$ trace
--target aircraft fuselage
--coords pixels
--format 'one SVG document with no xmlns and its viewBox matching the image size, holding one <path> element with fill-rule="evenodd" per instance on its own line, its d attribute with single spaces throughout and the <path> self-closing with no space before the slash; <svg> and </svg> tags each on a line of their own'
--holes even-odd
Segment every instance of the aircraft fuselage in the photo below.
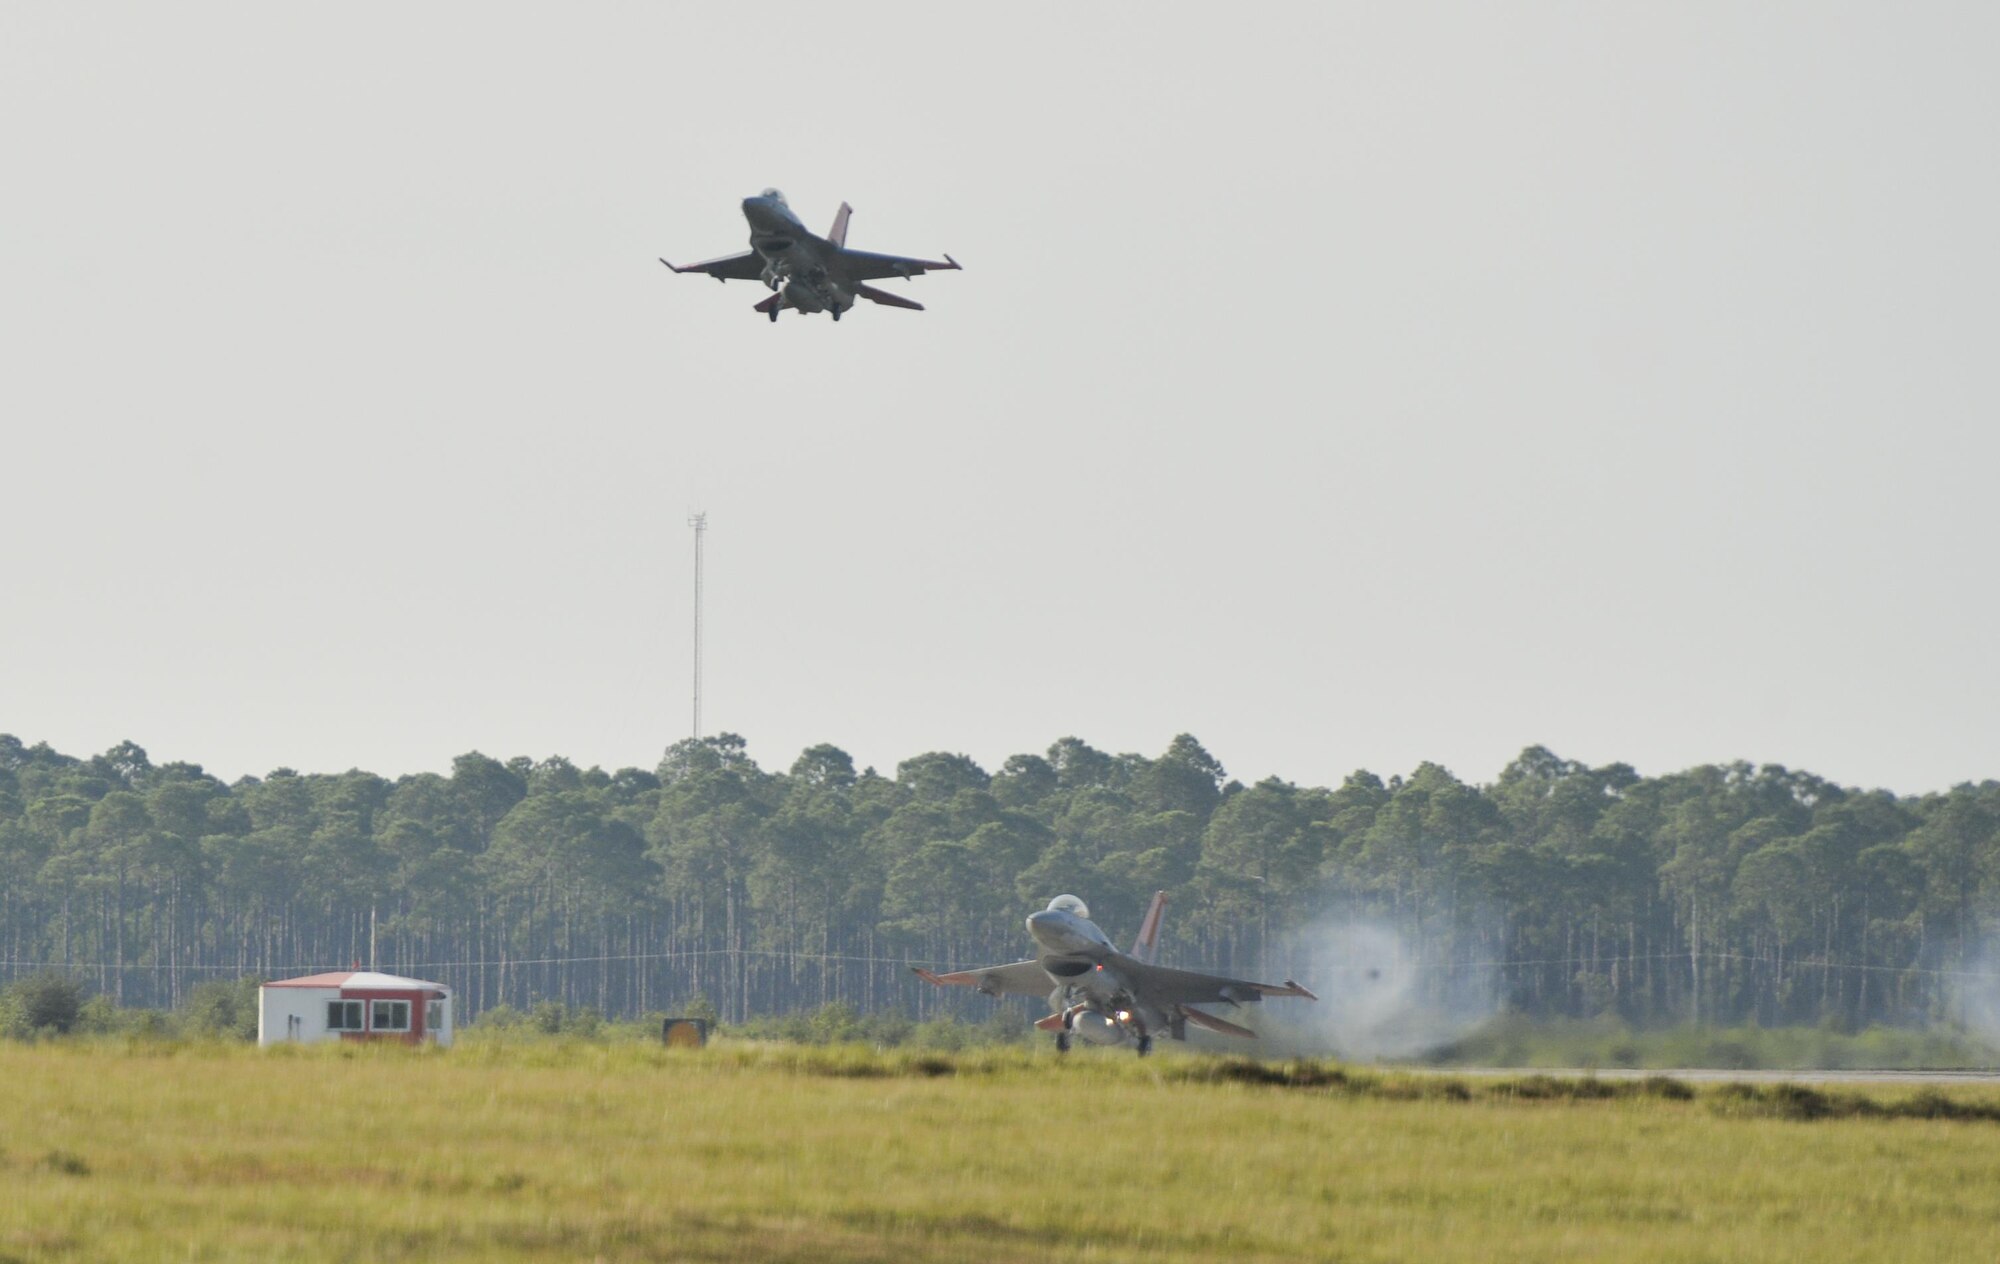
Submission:
<svg viewBox="0 0 2000 1264">
<path fill-rule="evenodd" d="M 844 312 L 853 306 L 856 296 L 833 279 L 828 266 L 838 249 L 833 243 L 809 231 L 782 199 L 765 194 L 744 198 L 742 208 L 750 229 L 749 244 L 764 261 L 763 281 L 772 291 L 786 290 L 785 304 L 803 312 Z"/>
<path fill-rule="evenodd" d="M 1052 983 L 1051 1007 L 1059 1012 L 1068 1011 L 1071 1032 L 1095 1044 L 1116 1044 L 1169 1026 L 1167 1014 L 1136 1002 L 1133 988 L 1117 969 L 1118 948 L 1092 920 L 1067 909 L 1051 908 L 1029 915 L 1027 927 L 1038 948 L 1038 962 Z"/>
</svg>

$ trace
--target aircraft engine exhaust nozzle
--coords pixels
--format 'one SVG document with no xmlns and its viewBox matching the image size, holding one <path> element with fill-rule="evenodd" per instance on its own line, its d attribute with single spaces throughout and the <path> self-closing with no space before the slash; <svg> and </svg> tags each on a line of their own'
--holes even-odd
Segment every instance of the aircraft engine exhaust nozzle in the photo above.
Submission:
<svg viewBox="0 0 2000 1264">
<path fill-rule="evenodd" d="M 1092 1011 L 1076 1014 L 1072 1020 L 1072 1031 L 1078 1037 L 1092 1044 L 1101 1045 L 1114 1045 L 1125 1041 L 1127 1033 L 1124 1027 L 1108 1015 Z"/>
</svg>

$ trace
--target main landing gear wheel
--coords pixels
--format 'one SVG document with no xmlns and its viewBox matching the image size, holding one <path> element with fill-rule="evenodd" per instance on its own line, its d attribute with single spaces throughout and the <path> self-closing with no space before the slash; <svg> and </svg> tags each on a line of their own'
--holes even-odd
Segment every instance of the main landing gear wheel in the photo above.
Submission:
<svg viewBox="0 0 2000 1264">
<path fill-rule="evenodd" d="M 777 322 L 780 308 L 779 305 L 773 305 L 768 314 L 769 320 L 773 323 Z"/>
<path fill-rule="evenodd" d="M 1148 1035 L 1143 1035 L 1138 1038 L 1136 1048 L 1138 1056 L 1145 1057 L 1152 1051 L 1152 1038 Z"/>
<path fill-rule="evenodd" d="M 1066 1031 L 1061 1031 L 1056 1034 L 1055 1043 L 1058 1054 L 1065 1054 L 1069 1051 L 1071 1044 L 1070 1034 Z"/>
<path fill-rule="evenodd" d="M 838 308 L 830 310 L 832 320 L 837 323 L 841 319 L 842 313 Z"/>
</svg>

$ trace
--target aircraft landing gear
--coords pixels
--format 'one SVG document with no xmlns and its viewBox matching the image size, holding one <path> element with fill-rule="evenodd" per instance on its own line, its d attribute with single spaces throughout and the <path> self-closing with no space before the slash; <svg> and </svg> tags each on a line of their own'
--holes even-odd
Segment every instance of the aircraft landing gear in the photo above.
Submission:
<svg viewBox="0 0 2000 1264">
<path fill-rule="evenodd" d="M 837 323 L 841 319 L 842 313 L 841 309 L 835 308 L 831 308 L 830 312 L 832 320 Z"/>
<path fill-rule="evenodd" d="M 1071 1038 L 1068 1031 L 1059 1031 L 1056 1035 L 1055 1041 L 1058 1054 L 1066 1054 L 1071 1046 Z"/>
<path fill-rule="evenodd" d="M 770 309 L 768 315 L 769 320 L 774 324 L 778 319 L 779 311 L 781 305 L 775 304 Z"/>
<path fill-rule="evenodd" d="M 1148 1035 L 1141 1035 L 1138 1039 L 1136 1046 L 1137 1056 L 1144 1058 L 1151 1052 L 1152 1044 L 1152 1038 Z"/>
</svg>

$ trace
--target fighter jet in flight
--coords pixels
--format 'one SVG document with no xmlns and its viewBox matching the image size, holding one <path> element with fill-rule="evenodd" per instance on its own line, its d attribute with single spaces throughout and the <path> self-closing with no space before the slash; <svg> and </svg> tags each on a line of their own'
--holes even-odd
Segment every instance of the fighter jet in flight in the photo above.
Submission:
<svg viewBox="0 0 2000 1264">
<path fill-rule="evenodd" d="M 1115 1045 L 1131 1039 L 1141 1057 L 1150 1052 L 1156 1034 L 1183 1041 L 1188 1023 L 1221 1034 L 1255 1038 L 1255 1032 L 1197 1009 L 1196 1004 L 1248 1005 L 1268 996 L 1318 998 L 1294 981 L 1270 985 L 1154 965 L 1166 894 L 1159 891 L 1149 907 L 1131 954 L 1122 953 L 1090 919 L 1087 907 L 1074 895 L 1058 895 L 1045 910 L 1029 916 L 1026 925 L 1039 950 L 1037 958 L 1004 965 L 940 974 L 914 967 L 915 973 L 932 984 L 974 987 L 986 994 L 1047 995 L 1052 1012 L 1035 1026 L 1055 1033 L 1057 1051 L 1067 1053 L 1074 1035 L 1094 1044 Z"/>
<path fill-rule="evenodd" d="M 960 266 L 948 254 L 939 262 L 852 250 L 844 246 L 852 208 L 843 202 L 826 237 L 814 236 L 795 215 L 778 189 L 770 188 L 741 202 L 750 230 L 751 251 L 681 267 L 661 258 L 661 262 L 677 273 L 704 273 L 719 280 L 759 280 L 774 293 L 754 306 L 775 322 L 781 309 L 789 308 L 805 313 L 825 311 L 837 322 L 859 297 L 893 307 L 924 310 L 921 304 L 864 283 L 898 276 L 907 279 L 931 270 L 958 270 Z"/>
</svg>

